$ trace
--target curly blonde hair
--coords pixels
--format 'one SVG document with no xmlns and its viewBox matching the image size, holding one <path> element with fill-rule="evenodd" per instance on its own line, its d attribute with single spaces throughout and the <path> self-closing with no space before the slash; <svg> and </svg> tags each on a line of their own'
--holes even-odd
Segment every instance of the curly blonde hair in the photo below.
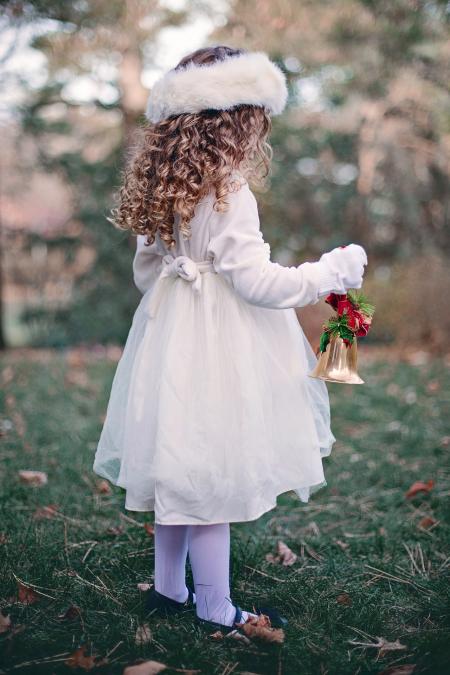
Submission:
<svg viewBox="0 0 450 675">
<path fill-rule="evenodd" d="M 189 224 L 194 215 L 195 205 L 212 189 L 216 190 L 213 208 L 217 211 L 226 211 L 229 205 L 225 198 L 230 191 L 232 171 L 237 170 L 249 181 L 261 184 L 269 173 L 273 151 L 267 140 L 271 130 L 271 119 L 266 107 L 242 104 L 227 111 L 210 109 L 199 112 L 174 115 L 156 124 L 147 123 L 142 132 L 142 139 L 125 171 L 117 208 L 113 209 L 111 221 L 118 228 L 147 236 L 147 244 L 154 243 L 157 232 L 169 249 L 175 244 L 174 233 L 175 214 L 179 214 L 179 230 L 183 237 L 189 238 L 191 233 Z M 223 46 L 198 49 L 180 61 L 175 71 L 191 62 L 198 64 L 211 63 L 246 51 Z"/>
</svg>

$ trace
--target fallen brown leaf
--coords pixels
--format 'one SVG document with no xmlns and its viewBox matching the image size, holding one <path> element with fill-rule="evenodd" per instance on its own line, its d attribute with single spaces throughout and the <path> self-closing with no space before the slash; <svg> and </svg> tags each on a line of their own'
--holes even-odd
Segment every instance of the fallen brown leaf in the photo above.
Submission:
<svg viewBox="0 0 450 675">
<path fill-rule="evenodd" d="M 100 480 L 96 482 L 96 492 L 100 494 L 110 494 L 112 493 L 112 489 L 108 481 L 106 480 Z"/>
<path fill-rule="evenodd" d="M 339 539 L 336 539 L 335 541 L 336 545 L 340 547 L 341 549 L 345 551 L 350 545 L 347 543 Z"/>
<path fill-rule="evenodd" d="M 101 665 L 103 665 L 107 662 L 106 659 L 96 660 L 99 658 L 95 655 L 86 656 L 86 646 L 82 646 L 71 654 L 65 662 L 65 666 L 66 665 L 71 668 L 79 668 L 88 671 Z"/>
<path fill-rule="evenodd" d="M 81 610 L 78 606 L 72 605 L 69 608 L 62 613 L 58 615 L 58 619 L 62 621 L 66 620 L 67 621 L 72 621 L 76 619 L 80 619 L 81 617 Z"/>
<path fill-rule="evenodd" d="M 143 645 L 151 642 L 153 638 L 152 633 L 150 627 L 147 622 L 138 627 L 135 636 L 135 645 Z"/>
<path fill-rule="evenodd" d="M 48 481 L 48 477 L 46 473 L 40 471 L 24 470 L 19 470 L 19 477 L 22 483 L 32 486 L 40 486 L 45 485 Z"/>
<path fill-rule="evenodd" d="M 349 643 L 355 646 L 358 646 L 366 648 L 375 648 L 379 650 L 378 656 L 381 658 L 388 652 L 393 651 L 405 650 L 407 648 L 406 645 L 401 644 L 399 640 L 397 640 L 394 642 L 390 642 L 384 638 L 377 635 L 376 642 L 362 642 L 354 640 L 350 640 Z"/>
<path fill-rule="evenodd" d="M 148 535 L 150 536 L 154 536 L 154 527 L 152 524 L 148 523 L 144 523 L 144 528 Z"/>
<path fill-rule="evenodd" d="M 419 521 L 418 526 L 419 528 L 424 529 L 428 529 L 430 528 L 438 522 L 432 517 L 430 516 L 425 516 Z"/>
<path fill-rule="evenodd" d="M 418 481 L 414 482 L 405 494 L 406 498 L 411 498 L 415 496 L 421 492 L 429 493 L 434 486 L 434 480 L 429 480 L 426 482 Z"/>
<path fill-rule="evenodd" d="M 432 393 L 439 391 L 441 389 L 441 385 L 439 381 L 437 380 L 433 380 L 429 381 L 426 387 L 427 392 Z"/>
<path fill-rule="evenodd" d="M 126 667 L 122 675 L 156 675 L 163 670 L 168 669 L 166 665 L 159 662 L 153 661 L 148 661 L 132 666 Z"/>
<path fill-rule="evenodd" d="M 55 503 L 50 505 L 37 508 L 33 515 L 33 519 L 51 519 L 55 517 L 59 508 Z"/>
<path fill-rule="evenodd" d="M 0 612 L 0 634 L 2 634 L 8 632 L 11 628 L 11 620 L 9 615 L 5 616 L 4 616 L 2 612 Z"/>
<path fill-rule="evenodd" d="M 352 604 L 352 600 L 349 594 L 345 592 L 337 596 L 336 600 L 338 604 L 347 606 L 351 606 Z"/>
<path fill-rule="evenodd" d="M 274 563 L 280 563 L 285 566 L 289 566 L 295 563 L 297 559 L 297 555 L 282 541 L 278 541 L 277 546 L 277 554 L 275 555 L 270 553 L 266 555 L 266 561 Z"/>
<path fill-rule="evenodd" d="M 151 587 L 151 584 L 144 582 L 136 584 L 139 591 L 144 592 L 148 591 Z"/>
<path fill-rule="evenodd" d="M 28 605 L 34 604 L 42 599 L 42 596 L 33 589 L 23 584 L 22 582 L 18 582 L 18 600 L 22 603 Z"/>
<path fill-rule="evenodd" d="M 394 642 L 390 642 L 381 638 L 378 639 L 383 643 L 380 647 L 379 656 L 381 658 L 387 653 L 393 651 L 405 650 L 407 648 L 406 645 L 401 644 L 399 640 L 397 640 Z"/>
<path fill-rule="evenodd" d="M 270 643 L 275 643 L 280 644 L 284 642 L 285 635 L 283 629 L 276 629 L 272 627 L 268 615 L 260 614 L 255 617 L 251 617 L 243 624 L 241 624 L 241 630 L 248 638 L 255 639 Z"/>
<path fill-rule="evenodd" d="M 106 531 L 107 533 L 113 536 L 118 536 L 122 534 L 124 530 L 123 531 L 123 527 L 119 526 L 110 526 L 112 527 L 108 527 Z"/>
</svg>

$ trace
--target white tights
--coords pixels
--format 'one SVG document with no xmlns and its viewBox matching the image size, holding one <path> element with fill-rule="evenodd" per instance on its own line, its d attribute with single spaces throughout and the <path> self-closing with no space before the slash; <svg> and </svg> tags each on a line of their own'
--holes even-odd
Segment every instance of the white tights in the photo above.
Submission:
<svg viewBox="0 0 450 675">
<path fill-rule="evenodd" d="M 158 592 L 179 602 L 184 602 L 189 595 L 185 580 L 185 567 L 188 552 L 194 580 L 197 617 L 231 626 L 235 616 L 235 608 L 230 597 L 229 561 L 230 555 L 230 528 L 229 523 L 206 525 L 162 525 L 156 523 L 154 528 L 155 546 L 155 588 Z M 243 621 L 254 614 L 243 612 Z"/>
</svg>

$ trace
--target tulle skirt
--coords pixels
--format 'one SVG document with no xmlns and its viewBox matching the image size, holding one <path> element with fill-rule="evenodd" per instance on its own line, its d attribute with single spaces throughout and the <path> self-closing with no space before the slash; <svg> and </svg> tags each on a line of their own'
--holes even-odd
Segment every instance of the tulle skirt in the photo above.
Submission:
<svg viewBox="0 0 450 675">
<path fill-rule="evenodd" d="M 95 473 L 126 489 L 125 509 L 136 511 L 154 511 L 155 522 L 163 524 L 206 524 L 254 520 L 277 505 L 277 495 L 293 489 L 301 501 L 307 502 L 311 494 L 326 484 L 321 459 L 329 454 L 335 439 L 331 431 L 329 399 L 325 382 L 307 377 L 317 361 L 300 325 L 294 309 L 267 309 L 249 304 L 238 296 L 227 280 L 217 274 L 206 272 L 202 274 L 202 293 L 194 293 L 190 283 L 179 277 L 163 277 L 143 296 L 134 316 L 125 347 L 114 377 L 108 407 L 93 466 Z"/>
</svg>

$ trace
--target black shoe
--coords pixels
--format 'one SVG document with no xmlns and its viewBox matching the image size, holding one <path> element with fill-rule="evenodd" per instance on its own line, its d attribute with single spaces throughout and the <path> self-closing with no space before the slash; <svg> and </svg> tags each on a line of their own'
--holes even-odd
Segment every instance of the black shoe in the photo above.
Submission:
<svg viewBox="0 0 450 675">
<path fill-rule="evenodd" d="M 185 602 L 178 602 L 160 593 L 152 586 L 147 592 L 145 600 L 145 607 L 146 613 L 155 612 L 165 615 L 171 615 L 194 608 L 195 604 L 193 596 L 194 590 L 189 584 L 187 584 L 188 592 L 188 597 Z"/>
<path fill-rule="evenodd" d="M 197 616 L 197 621 L 202 625 L 211 629 L 219 630 L 225 633 L 229 633 L 233 631 L 238 629 L 243 622 L 242 611 L 240 607 L 237 604 L 235 607 L 236 611 L 233 623 L 231 626 L 222 624 L 221 623 L 203 619 Z"/>
</svg>

